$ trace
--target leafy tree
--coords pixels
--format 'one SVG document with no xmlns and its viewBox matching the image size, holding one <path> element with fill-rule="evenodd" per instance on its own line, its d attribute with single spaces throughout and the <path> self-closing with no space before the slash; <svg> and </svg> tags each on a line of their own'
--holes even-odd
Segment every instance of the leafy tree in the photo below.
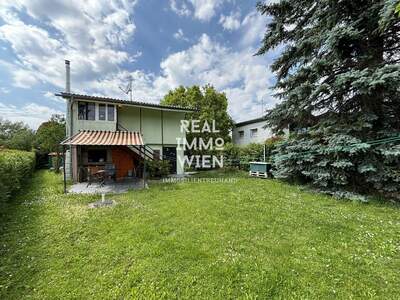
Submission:
<svg viewBox="0 0 400 300">
<path fill-rule="evenodd" d="M 60 159 L 59 155 L 60 149 L 61 151 L 60 143 L 65 137 L 65 131 L 66 133 L 65 124 L 65 120 L 63 116 L 59 115 L 53 115 L 50 120 L 41 124 L 38 129 L 36 133 L 35 143 L 38 150 L 46 153 L 55 152 L 57 153 L 56 158 L 55 170 L 58 171 L 59 169 L 59 163 Z"/>
<path fill-rule="evenodd" d="M 258 9 L 260 13 L 271 17 L 262 45 L 257 54 L 261 55 L 283 45 L 284 49 L 271 66 L 277 77 L 276 96 L 284 100 L 268 113 L 268 125 L 278 130 L 291 126 L 292 138 L 280 145 L 275 161 L 277 169 L 276 175 L 285 178 L 299 178 L 308 181 L 329 192 L 335 192 L 344 188 L 355 190 L 359 192 L 376 191 L 393 194 L 400 191 L 399 157 L 400 149 L 394 142 L 389 142 L 387 138 L 400 135 L 400 96 L 399 92 L 400 72 L 399 57 L 400 41 L 400 20 L 394 12 L 397 1 L 389 0 L 382 1 L 370 0 L 319 1 L 307 0 L 283 0 L 272 4 L 258 3 Z M 379 139 L 386 139 L 381 143 L 375 142 Z M 376 141 L 369 144 L 365 141 Z"/>
<path fill-rule="evenodd" d="M 23 150 L 27 151 L 31 151 L 34 138 L 34 131 L 27 126 L 27 125 L 22 122 L 13 122 L 6 120 L 0 119 L 0 146 L 11 149 Z"/>
<path fill-rule="evenodd" d="M 214 87 L 207 85 L 202 88 L 195 86 L 184 88 L 186 87 L 181 86 L 169 92 L 161 102 L 161 104 L 170 105 L 177 105 L 197 108 L 198 112 L 188 113 L 186 117 L 187 120 L 200 120 L 199 127 L 202 128 L 206 121 L 212 128 L 212 122 L 215 120 L 216 129 L 220 131 L 219 133 L 195 133 L 191 132 L 193 128 L 189 127 L 189 132 L 186 137 L 189 144 L 192 142 L 194 138 L 203 138 L 205 142 L 212 138 L 214 142 L 218 138 L 222 138 L 226 144 L 231 141 L 230 132 L 233 126 L 233 122 L 227 111 L 228 105 L 228 101 L 225 94 L 217 92 Z M 215 153 L 211 151 L 188 151 L 193 154 Z"/>
</svg>

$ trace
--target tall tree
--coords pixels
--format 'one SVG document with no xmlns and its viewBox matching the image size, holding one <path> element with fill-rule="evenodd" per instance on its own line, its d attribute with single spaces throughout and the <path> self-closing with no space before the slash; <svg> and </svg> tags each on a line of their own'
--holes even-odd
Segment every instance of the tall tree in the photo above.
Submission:
<svg viewBox="0 0 400 300">
<path fill-rule="evenodd" d="M 197 133 L 189 132 L 186 137 L 189 144 L 192 142 L 194 138 L 203 138 L 206 142 L 212 137 L 214 141 L 218 138 L 222 138 L 226 144 L 231 141 L 230 132 L 233 126 L 233 122 L 227 111 L 228 107 L 228 101 L 225 94 L 216 91 L 214 87 L 210 85 L 207 85 L 201 88 L 199 86 L 185 87 L 181 86 L 169 92 L 161 102 L 161 104 L 172 105 L 187 106 L 197 108 L 198 112 L 189 113 L 185 116 L 187 120 L 200 120 L 199 125 L 201 129 L 206 121 L 211 127 L 213 121 L 215 121 L 216 129 L 220 131 L 217 133 Z M 188 151 L 192 154 L 197 153 L 205 153 L 200 151 Z M 188 129 L 192 131 L 193 127 Z"/>
<path fill-rule="evenodd" d="M 277 77 L 275 88 L 277 96 L 283 101 L 268 113 L 268 123 L 276 130 L 282 129 L 290 125 L 295 132 L 303 128 L 302 134 L 297 134 L 281 147 L 281 155 L 277 157 L 278 175 L 291 178 L 297 175 L 306 179 L 323 188 L 353 187 L 365 192 L 369 186 L 381 191 L 398 191 L 400 177 L 397 171 L 399 160 L 400 150 L 391 143 L 385 142 L 376 147 L 362 141 L 384 139 L 400 133 L 400 126 L 400 64 L 400 20 L 394 12 L 397 1 L 391 0 L 320 0 L 283 0 L 272 4 L 258 3 L 259 13 L 272 17 L 258 54 L 261 55 L 282 45 L 284 49 L 271 66 Z"/>
<path fill-rule="evenodd" d="M 48 153 L 53 152 L 57 153 L 56 157 L 55 170 L 58 171 L 59 169 L 59 165 L 60 159 L 59 154 L 60 150 L 60 142 L 64 139 L 66 134 L 65 123 L 65 118 L 60 115 L 53 115 L 50 120 L 41 124 L 37 130 L 35 139 L 36 147 L 42 152 Z"/>
<path fill-rule="evenodd" d="M 0 146 L 12 149 L 16 149 L 20 150 L 31 151 L 32 149 L 34 137 L 34 131 L 27 126 L 27 125 L 22 122 L 14 122 L 7 120 L 0 119 Z"/>
</svg>

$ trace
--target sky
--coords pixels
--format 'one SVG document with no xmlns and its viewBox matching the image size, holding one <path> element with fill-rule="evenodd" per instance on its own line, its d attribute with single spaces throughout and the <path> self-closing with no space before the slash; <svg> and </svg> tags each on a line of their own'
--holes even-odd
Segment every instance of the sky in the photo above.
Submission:
<svg viewBox="0 0 400 300">
<path fill-rule="evenodd" d="M 65 59 L 71 60 L 71 92 L 129 99 L 118 87 L 127 85 L 129 76 L 133 77 L 133 100 L 158 103 L 168 91 L 181 85 L 186 86 L 211 84 L 219 91 L 225 93 L 229 101 L 228 110 L 233 119 L 238 122 L 261 116 L 263 109 L 271 108 L 278 102 L 273 97 L 271 87 L 276 79 L 268 68 L 279 50 L 263 56 L 254 56 L 261 43 L 268 19 L 256 11 L 256 1 L 228 0 L 105 0 L 0 0 L 0 117 L 14 121 L 22 121 L 35 129 L 53 114 L 65 114 L 65 101 L 53 94 L 65 90 Z"/>
</svg>

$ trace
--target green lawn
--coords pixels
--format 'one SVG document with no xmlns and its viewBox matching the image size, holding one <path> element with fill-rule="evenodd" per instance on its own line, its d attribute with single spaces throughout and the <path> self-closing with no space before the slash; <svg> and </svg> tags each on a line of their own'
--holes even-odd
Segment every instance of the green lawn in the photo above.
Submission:
<svg viewBox="0 0 400 300">
<path fill-rule="evenodd" d="M 390 204 L 371 203 L 367 204 L 343 201 L 303 191 L 299 188 L 275 181 L 241 177 L 236 184 L 212 183 L 153 184 L 150 189 L 111 197 L 119 203 L 115 208 L 89 209 L 87 204 L 99 198 L 94 196 L 63 195 L 61 178 L 49 172 L 38 172 L 23 194 L 17 197 L 13 204 L 0 207 L 0 299 L 38 298 L 93 298 L 251 298 L 398 298 L 400 289 L 400 209 Z"/>
</svg>

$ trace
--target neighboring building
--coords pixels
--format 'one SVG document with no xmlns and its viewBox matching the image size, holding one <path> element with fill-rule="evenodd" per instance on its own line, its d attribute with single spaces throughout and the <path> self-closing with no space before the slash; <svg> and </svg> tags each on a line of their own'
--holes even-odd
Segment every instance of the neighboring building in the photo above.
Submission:
<svg viewBox="0 0 400 300">
<path fill-rule="evenodd" d="M 185 118 L 185 113 L 193 111 L 193 109 L 175 106 L 170 106 L 94 96 L 74 94 L 69 92 L 69 64 L 67 61 L 67 91 L 56 95 L 65 99 L 67 103 L 67 111 L 66 122 L 67 138 L 62 144 L 67 146 L 66 159 L 66 174 L 68 178 L 72 178 L 74 182 L 85 180 L 86 175 L 81 174 L 91 170 L 96 170 L 112 166 L 116 171 L 115 177 L 119 178 L 138 175 L 142 171 L 144 159 L 150 160 L 157 159 L 168 159 L 171 163 L 171 173 L 184 174 L 184 167 L 181 163 L 184 155 L 183 150 L 177 150 L 177 138 L 185 138 L 185 133 L 180 131 L 180 121 Z"/>
<path fill-rule="evenodd" d="M 264 128 L 266 124 L 266 120 L 264 116 L 260 118 L 258 118 L 242 122 L 236 123 L 233 129 L 232 133 L 232 137 L 233 143 L 242 146 L 247 145 L 251 143 L 263 143 L 267 139 L 273 136 L 271 129 L 267 128 Z"/>
</svg>

